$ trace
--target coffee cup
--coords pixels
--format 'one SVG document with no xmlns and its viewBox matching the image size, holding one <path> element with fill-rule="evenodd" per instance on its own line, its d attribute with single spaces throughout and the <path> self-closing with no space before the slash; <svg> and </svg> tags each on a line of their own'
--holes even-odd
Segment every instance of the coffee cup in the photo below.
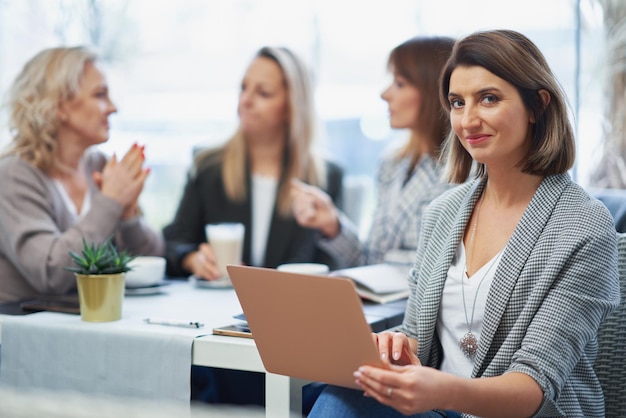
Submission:
<svg viewBox="0 0 626 418">
<path fill-rule="evenodd" d="M 238 265 L 242 264 L 242 258 L 245 226 L 241 223 L 213 223 L 205 225 L 205 230 L 207 239 L 213 250 L 215 257 L 217 266 L 220 272 L 222 278 L 227 278 L 228 274 L 226 266 L 230 264 Z"/>
<path fill-rule="evenodd" d="M 325 275 L 329 273 L 329 268 L 327 265 L 319 263 L 288 263 L 277 266 L 277 270 L 282 271 L 296 273 Z"/>
<path fill-rule="evenodd" d="M 153 286 L 162 282 L 165 276 L 166 264 L 166 260 L 164 257 L 152 256 L 139 256 L 134 259 L 128 264 L 131 269 L 130 271 L 126 272 L 125 283 L 127 287 L 144 287 Z"/>
</svg>

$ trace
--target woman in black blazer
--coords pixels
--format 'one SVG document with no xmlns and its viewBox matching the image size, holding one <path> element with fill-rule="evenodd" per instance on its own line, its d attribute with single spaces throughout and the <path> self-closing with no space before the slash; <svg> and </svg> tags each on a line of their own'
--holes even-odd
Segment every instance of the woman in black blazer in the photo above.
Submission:
<svg viewBox="0 0 626 418">
<path fill-rule="evenodd" d="M 318 232 L 298 225 L 291 213 L 290 180 L 296 179 L 325 189 L 336 204 L 340 204 L 343 172 L 339 166 L 312 153 L 315 120 L 312 89 L 307 70 L 300 59 L 286 48 L 265 47 L 259 50 L 250 64 L 242 81 L 238 107 L 240 123 L 234 135 L 221 147 L 200 152 L 196 158 L 174 221 L 164 229 L 168 258 L 168 274 L 172 276 L 185 276 L 191 274 L 206 280 L 219 279 L 219 272 L 214 262 L 213 252 L 205 234 L 204 226 L 209 223 L 228 222 L 241 222 L 246 227 L 242 260 L 244 264 L 267 267 L 275 267 L 283 263 L 296 262 L 333 261 L 317 251 Z"/>
<path fill-rule="evenodd" d="M 315 120 L 312 89 L 307 70 L 300 59 L 286 48 L 264 47 L 258 51 L 249 66 L 242 81 L 238 104 L 239 126 L 235 133 L 222 147 L 198 152 L 174 220 L 163 229 L 167 247 L 168 275 L 175 277 L 194 275 L 199 279 L 214 280 L 220 277 L 211 246 L 205 234 L 205 225 L 210 223 L 231 222 L 244 223 L 245 231 L 242 259 L 244 264 L 274 268 L 283 263 L 317 261 L 332 264 L 332 257 L 317 250 L 318 231 L 299 226 L 293 217 L 289 183 L 294 179 L 323 188 L 337 205 L 341 203 L 343 171 L 340 167 L 315 155 L 312 150 Z M 264 404 L 264 374 L 193 366 L 191 375 L 192 399 L 213 403 Z"/>
</svg>

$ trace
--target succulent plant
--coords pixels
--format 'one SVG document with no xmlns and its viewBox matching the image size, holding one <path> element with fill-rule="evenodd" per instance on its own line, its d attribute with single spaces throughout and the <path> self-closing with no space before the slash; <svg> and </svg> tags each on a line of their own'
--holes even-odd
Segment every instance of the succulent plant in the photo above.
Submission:
<svg viewBox="0 0 626 418">
<path fill-rule="evenodd" d="M 118 252 L 110 237 L 101 244 L 87 243 L 83 237 L 83 248 L 81 254 L 75 252 L 70 250 L 69 253 L 73 261 L 77 267 L 66 267 L 66 270 L 79 274 L 90 275 L 113 274 L 126 272 L 131 269 L 127 264 L 136 257 L 131 255 L 125 250 Z"/>
</svg>

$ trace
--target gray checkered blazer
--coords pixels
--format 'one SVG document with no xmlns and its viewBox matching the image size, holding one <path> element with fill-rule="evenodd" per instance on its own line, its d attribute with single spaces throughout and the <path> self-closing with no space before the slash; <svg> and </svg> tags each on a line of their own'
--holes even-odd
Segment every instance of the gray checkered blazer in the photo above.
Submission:
<svg viewBox="0 0 626 418">
<path fill-rule="evenodd" d="M 327 252 L 334 255 L 340 268 L 360 265 L 382 263 L 389 252 L 393 250 L 403 250 L 396 254 L 395 263 L 407 264 L 407 272 L 414 261 L 419 234 L 419 226 L 424 208 L 434 199 L 453 186 L 442 179 L 441 167 L 433 157 L 426 155 L 419 161 L 408 181 L 404 184 L 409 168 L 410 158 L 399 159 L 394 153 L 389 153 L 382 159 L 378 169 L 377 182 L 377 206 L 366 242 L 360 242 L 356 229 L 345 216 L 340 216 L 341 232 L 337 237 L 320 241 L 319 246 Z"/>
<path fill-rule="evenodd" d="M 544 400 L 536 416 L 604 417 L 603 394 L 592 367 L 597 353 L 597 332 L 600 322 L 619 304 L 619 286 L 617 266 L 616 235 L 612 218 L 603 204 L 592 198 L 565 174 L 547 177 L 540 185 L 509 241 L 496 271 L 493 283 L 489 291 L 480 344 L 472 375 L 476 377 L 498 376 L 508 372 L 522 372 L 534 378 L 543 389 Z M 423 365 L 438 367 L 443 354 L 436 332 L 436 323 L 445 279 L 471 213 L 484 186 L 484 181 L 475 180 L 451 190 L 432 203 L 424 214 L 416 262 L 409 276 L 412 293 L 409 300 L 402 330 L 419 341 L 419 357 Z"/>
</svg>

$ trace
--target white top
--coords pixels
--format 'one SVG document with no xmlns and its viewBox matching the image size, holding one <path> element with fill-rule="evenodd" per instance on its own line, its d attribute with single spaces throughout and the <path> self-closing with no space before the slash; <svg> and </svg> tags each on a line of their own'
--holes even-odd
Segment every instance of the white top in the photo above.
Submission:
<svg viewBox="0 0 626 418">
<path fill-rule="evenodd" d="M 253 266 L 262 266 L 264 262 L 268 237 L 275 203 L 278 184 L 278 180 L 272 177 L 257 175 L 252 175 L 252 214 L 251 261 Z"/>
<path fill-rule="evenodd" d="M 483 266 L 471 277 L 462 282 L 460 277 L 466 277 L 466 255 L 464 245 L 462 241 L 449 269 L 442 296 L 437 323 L 437 330 L 444 354 L 440 370 L 463 377 L 471 377 L 474 364 L 473 360 L 466 357 L 460 347 L 460 341 L 468 331 L 467 321 L 470 322 L 472 332 L 478 341 L 479 346 L 487 296 L 503 251 L 502 250 Z M 465 310 L 463 300 L 463 292 L 465 297 Z M 472 309 L 474 314 L 472 319 Z"/>
<path fill-rule="evenodd" d="M 88 213 L 91 207 L 91 193 L 88 187 L 82 203 L 80 214 L 78 211 L 76 206 L 68 194 L 61 182 L 53 178 L 53 182 L 59 192 L 66 207 L 70 214 L 77 220 L 83 217 L 87 213 Z"/>
</svg>

